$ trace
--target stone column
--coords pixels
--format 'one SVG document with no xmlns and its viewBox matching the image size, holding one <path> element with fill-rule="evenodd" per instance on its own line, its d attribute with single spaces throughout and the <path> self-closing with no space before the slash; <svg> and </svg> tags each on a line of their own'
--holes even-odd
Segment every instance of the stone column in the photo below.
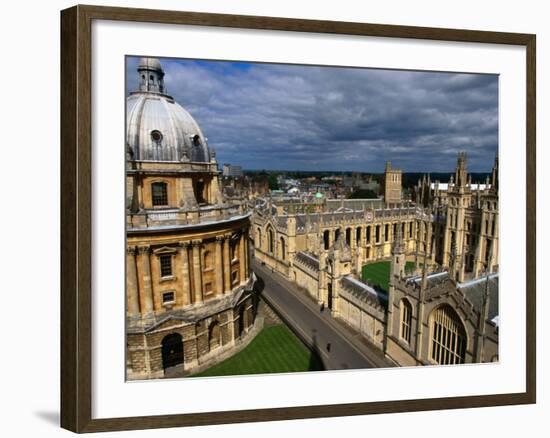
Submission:
<svg viewBox="0 0 550 438">
<path fill-rule="evenodd" d="M 140 311 L 139 302 L 138 288 L 136 266 L 136 247 L 127 247 L 126 268 L 126 282 L 127 304 L 127 311 L 129 316 L 134 317 L 138 316 Z"/>
<path fill-rule="evenodd" d="M 142 307 L 144 315 L 151 315 L 154 309 L 152 283 L 150 263 L 150 246 L 142 246 L 138 248 L 138 249 L 141 256 L 141 260 L 143 273 L 143 293 L 141 298 L 142 300 Z"/>
<path fill-rule="evenodd" d="M 194 289 L 194 293 L 195 303 L 199 303 L 203 301 L 202 292 L 202 280 L 201 257 L 201 240 L 193 240 L 192 243 L 193 270 Z"/>
<path fill-rule="evenodd" d="M 231 285 L 231 270 L 230 249 L 229 247 L 230 243 L 230 239 L 231 235 L 229 234 L 224 235 L 223 252 L 223 264 L 224 286 L 225 292 L 230 292 L 232 288 Z"/>
<path fill-rule="evenodd" d="M 241 284 L 246 280 L 245 259 L 245 230 L 241 231 L 239 246 L 239 279 Z"/>
<path fill-rule="evenodd" d="M 216 286 L 216 295 L 222 295 L 224 290 L 224 272 L 223 265 L 222 248 L 224 237 L 222 236 L 216 236 L 215 261 Z"/>
<path fill-rule="evenodd" d="M 189 255 L 188 250 L 190 243 L 189 241 L 183 241 L 179 243 L 182 259 L 182 285 L 183 293 L 186 294 L 187 300 L 187 304 L 193 304 L 192 292 L 192 288 L 190 283 L 189 266 Z"/>
</svg>

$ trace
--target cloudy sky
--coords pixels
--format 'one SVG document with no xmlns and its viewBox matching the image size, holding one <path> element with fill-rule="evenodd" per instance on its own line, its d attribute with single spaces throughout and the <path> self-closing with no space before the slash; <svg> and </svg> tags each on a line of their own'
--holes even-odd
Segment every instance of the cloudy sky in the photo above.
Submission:
<svg viewBox="0 0 550 438">
<path fill-rule="evenodd" d="M 162 59 L 167 90 L 198 122 L 211 147 L 216 149 L 219 162 L 241 165 L 246 169 L 315 170 L 382 172 L 386 160 L 407 172 L 442 172 L 454 170 L 458 151 L 467 151 L 469 170 L 473 172 L 490 171 L 498 145 L 498 77 L 493 75 L 459 74 L 310 66 Z M 127 92 L 137 89 L 138 77 L 136 70 L 139 58 L 127 57 Z"/>
</svg>

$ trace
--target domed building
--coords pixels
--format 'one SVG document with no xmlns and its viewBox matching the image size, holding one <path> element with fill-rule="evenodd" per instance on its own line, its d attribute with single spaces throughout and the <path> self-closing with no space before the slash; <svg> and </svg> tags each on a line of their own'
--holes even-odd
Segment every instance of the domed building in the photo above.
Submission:
<svg viewBox="0 0 550 438">
<path fill-rule="evenodd" d="M 142 58 L 138 64 L 139 88 L 127 96 L 126 163 L 126 229 L 127 259 L 126 266 L 127 328 L 127 379 L 157 378 L 172 375 L 183 375 L 203 369 L 232 354 L 245 345 L 254 333 L 256 306 L 249 260 L 248 240 L 250 217 L 245 205 L 225 200 L 220 189 L 218 167 L 215 154 L 194 118 L 166 92 L 163 69 L 158 59 Z"/>
</svg>

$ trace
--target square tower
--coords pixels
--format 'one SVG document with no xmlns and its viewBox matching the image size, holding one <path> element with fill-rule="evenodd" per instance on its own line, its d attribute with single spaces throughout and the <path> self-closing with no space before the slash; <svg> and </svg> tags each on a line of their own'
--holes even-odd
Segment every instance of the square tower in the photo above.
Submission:
<svg viewBox="0 0 550 438">
<path fill-rule="evenodd" d="M 391 203 L 397 203 L 401 202 L 402 198 L 402 171 L 399 169 L 391 169 L 391 163 L 388 161 L 386 164 L 384 176 L 384 199 L 386 204 Z"/>
</svg>

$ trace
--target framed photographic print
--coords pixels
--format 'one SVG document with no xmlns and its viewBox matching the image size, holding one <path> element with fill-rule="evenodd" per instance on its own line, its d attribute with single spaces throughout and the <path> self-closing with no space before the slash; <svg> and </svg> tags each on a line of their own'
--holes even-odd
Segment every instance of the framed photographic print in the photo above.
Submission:
<svg viewBox="0 0 550 438">
<path fill-rule="evenodd" d="M 61 426 L 77 432 L 151 428 L 535 403 L 535 357 L 535 36 L 526 34 L 86 6 L 76 6 L 61 12 L 62 185 Z"/>
</svg>

